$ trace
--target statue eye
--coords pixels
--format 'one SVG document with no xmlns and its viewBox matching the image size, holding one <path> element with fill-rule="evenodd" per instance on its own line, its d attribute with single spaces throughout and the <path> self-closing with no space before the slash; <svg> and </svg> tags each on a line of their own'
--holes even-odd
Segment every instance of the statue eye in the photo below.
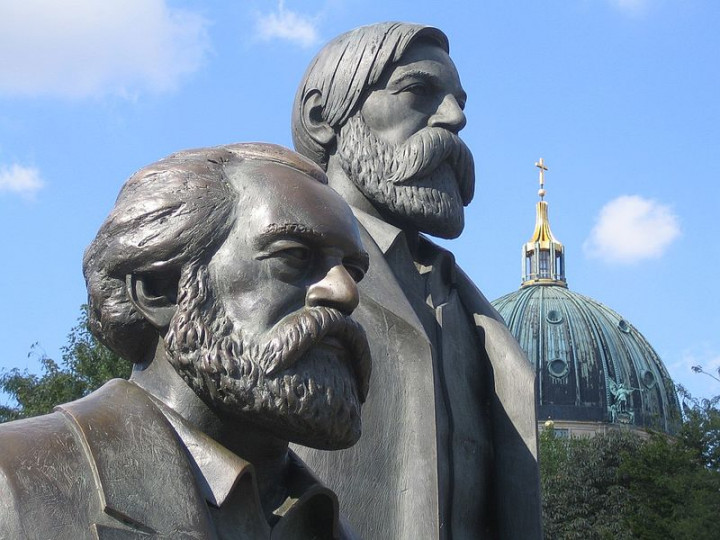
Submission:
<svg viewBox="0 0 720 540">
<path fill-rule="evenodd" d="M 265 260 L 276 261 L 277 263 L 293 269 L 305 269 L 310 263 L 312 259 L 312 250 L 307 246 L 301 243 L 290 240 L 281 240 L 273 243 L 260 253 L 256 258 L 259 260 Z"/>
<path fill-rule="evenodd" d="M 294 247 L 288 247 L 275 251 L 272 255 L 272 257 L 283 260 L 283 261 L 292 266 L 298 268 L 303 268 L 308 264 L 311 259 L 311 252 L 309 248 L 302 246 L 296 246 Z"/>
<path fill-rule="evenodd" d="M 353 263 L 354 262 L 343 261 L 343 265 L 348 273 L 357 284 L 365 277 L 366 270 L 357 264 Z"/>
<path fill-rule="evenodd" d="M 417 82 L 404 87 L 402 91 L 405 92 L 411 93 L 415 95 L 421 96 L 425 96 L 430 94 L 431 90 L 427 84 L 422 82 Z"/>
<path fill-rule="evenodd" d="M 313 252 L 311 248 L 295 241 L 284 241 L 275 242 L 262 253 L 256 259 L 264 261 L 267 269 L 275 279 L 288 283 L 296 283 L 306 277 L 311 270 L 313 264 L 314 256 Z"/>
</svg>

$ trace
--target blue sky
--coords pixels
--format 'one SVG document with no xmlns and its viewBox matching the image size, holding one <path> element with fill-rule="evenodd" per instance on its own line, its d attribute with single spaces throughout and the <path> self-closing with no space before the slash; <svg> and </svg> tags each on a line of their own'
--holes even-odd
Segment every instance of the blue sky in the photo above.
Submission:
<svg viewBox="0 0 720 540">
<path fill-rule="evenodd" d="M 720 264 L 717 207 L 720 196 L 720 12 L 716 0 L 499 0 L 436 1 L 308 0 L 222 2 L 201 0 L 0 0 L 0 280 L 3 286 L 0 320 L 0 368 L 38 368 L 31 344 L 56 359 L 86 297 L 81 271 L 82 252 L 111 208 L 122 182 L 137 169 L 179 149 L 243 141 L 267 141 L 291 146 L 289 116 L 296 85 L 313 55 L 324 42 L 355 26 L 386 20 L 403 20 L 436 25 L 448 34 L 453 58 L 469 97 L 467 107 L 468 125 L 461 134 L 475 155 L 478 183 L 462 238 L 445 243 L 490 300 L 516 289 L 521 281 L 520 248 L 533 231 L 537 184 L 535 162 L 542 156 L 549 167 L 546 186 L 553 231 L 567 248 L 567 277 L 570 288 L 607 304 L 636 326 L 655 347 L 676 380 L 703 397 L 720 393 L 720 384 L 689 369 L 698 364 L 715 373 L 720 366 L 720 319 L 716 273 Z"/>
</svg>

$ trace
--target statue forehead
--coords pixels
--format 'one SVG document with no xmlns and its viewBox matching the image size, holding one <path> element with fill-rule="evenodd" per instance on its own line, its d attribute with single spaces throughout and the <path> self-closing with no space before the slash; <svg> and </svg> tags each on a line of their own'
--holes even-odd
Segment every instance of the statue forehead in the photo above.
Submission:
<svg viewBox="0 0 720 540">
<path fill-rule="evenodd" d="M 252 160 L 240 162 L 227 171 L 229 182 L 239 194 L 238 205 L 239 212 L 245 219 L 241 217 L 235 227 L 250 230 L 260 229 L 272 223 L 292 223 L 306 225 L 329 231 L 335 229 L 339 234 L 354 237 L 358 235 L 350 208 L 338 194 L 327 185 L 304 172 L 282 163 Z"/>
<path fill-rule="evenodd" d="M 441 77 L 448 78 L 459 81 L 459 76 L 456 67 L 447 50 L 434 41 L 426 39 L 420 39 L 410 44 L 397 61 L 390 63 L 386 68 L 376 86 L 382 85 L 387 82 L 388 78 L 394 74 L 414 69 L 421 71 L 426 71 Z"/>
<path fill-rule="evenodd" d="M 386 77 L 394 68 L 408 62 L 409 57 L 415 61 L 443 56 L 449 60 L 449 46 L 446 36 L 436 28 L 430 27 L 423 27 L 418 31 L 393 39 L 390 34 L 384 35 L 379 31 L 372 33 L 368 43 L 362 43 L 367 40 L 358 39 L 355 55 L 358 63 L 369 63 L 375 66 L 370 69 L 367 78 L 364 82 L 364 86 L 373 86 Z M 385 48 L 386 53 L 373 52 L 373 49 L 379 48 Z M 344 50 L 342 56 L 348 55 L 348 51 Z M 352 61 L 352 53 L 348 58 Z M 364 71 L 361 67 L 358 71 Z"/>
</svg>

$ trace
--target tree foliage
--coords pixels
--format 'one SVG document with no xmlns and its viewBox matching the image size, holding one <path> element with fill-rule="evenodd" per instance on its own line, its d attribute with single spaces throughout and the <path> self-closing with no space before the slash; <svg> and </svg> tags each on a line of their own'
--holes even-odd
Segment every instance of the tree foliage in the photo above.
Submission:
<svg viewBox="0 0 720 540">
<path fill-rule="evenodd" d="M 685 421 L 680 432 L 680 437 L 685 447 L 694 452 L 694 456 L 704 467 L 720 473 L 720 394 L 710 399 L 697 399 L 692 397 L 683 386 L 679 386 L 678 390 L 683 402 Z"/>
<path fill-rule="evenodd" d="M 637 453 L 626 455 L 619 471 L 622 481 L 628 486 L 633 506 L 626 514 L 627 523 L 635 538 L 651 540 L 659 538 L 676 539 L 704 539 L 717 538 L 717 519 L 720 506 L 720 473 L 704 467 L 694 450 L 685 445 L 682 439 L 672 440 L 663 435 L 655 434 L 640 446 Z"/>
<path fill-rule="evenodd" d="M 717 539 L 718 513 L 720 506 L 720 396 L 709 400 L 695 400 L 680 388 L 685 406 L 685 422 L 676 437 L 655 433 L 646 437 L 627 431 L 614 431 L 589 439 L 556 437 L 552 429 L 544 430 L 540 438 L 541 481 L 543 492 L 543 519 L 546 539 L 602 539 L 606 538 L 675 539 Z"/>
<path fill-rule="evenodd" d="M 632 538 L 624 524 L 623 516 L 632 499 L 628 487 L 618 480 L 618 470 L 626 453 L 636 451 L 641 443 L 638 437 L 628 432 L 615 431 L 590 438 L 560 438 L 555 436 L 552 429 L 545 429 L 541 435 L 540 443 L 541 480 L 543 495 L 543 518 L 545 534 L 548 539 L 615 539 Z"/>
<path fill-rule="evenodd" d="M 83 306 L 77 325 L 69 332 L 67 344 L 62 348 L 62 360 L 60 364 L 43 353 L 40 357 L 41 374 L 35 374 L 16 368 L 0 374 L 0 389 L 14 399 L 16 406 L 0 406 L 0 422 L 35 416 L 51 412 L 55 405 L 71 401 L 86 395 L 111 378 L 130 376 L 131 363 L 120 358 L 98 341 L 89 331 L 86 306 Z"/>
</svg>

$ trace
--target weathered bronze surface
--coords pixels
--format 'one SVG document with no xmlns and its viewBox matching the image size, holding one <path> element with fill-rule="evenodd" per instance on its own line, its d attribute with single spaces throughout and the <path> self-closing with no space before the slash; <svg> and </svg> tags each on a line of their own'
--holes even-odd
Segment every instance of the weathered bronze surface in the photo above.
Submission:
<svg viewBox="0 0 720 540">
<path fill-rule="evenodd" d="M 123 187 L 115 207 L 86 251 L 84 263 L 93 332 L 108 346 L 136 363 L 130 381 L 114 380 L 84 399 L 60 406 L 51 415 L 0 425 L 0 537 L 9 539 L 160 538 L 174 539 L 351 538 L 350 529 L 339 519 L 336 495 L 317 481 L 288 446 L 288 441 L 329 449 L 350 447 L 360 436 L 360 410 L 367 393 L 371 366 L 367 341 L 362 328 L 349 317 L 358 304 L 357 282 L 367 271 L 368 258 L 349 207 L 327 184 L 323 171 L 305 158 L 278 146 L 252 143 L 180 152 L 137 172 Z"/>
<path fill-rule="evenodd" d="M 292 129 L 296 149 L 326 169 L 330 184 L 350 204 L 360 224 L 363 243 L 370 256 L 370 271 L 360 286 L 360 305 L 354 316 L 367 330 L 374 360 L 371 391 L 364 408 L 364 435 L 356 446 L 334 453 L 297 449 L 320 477 L 338 493 L 343 511 L 365 539 L 416 539 L 541 538 L 533 371 L 498 314 L 455 263 L 451 254 L 430 242 L 420 232 L 449 239 L 460 235 L 464 225 L 464 207 L 473 198 L 475 177 L 471 152 L 457 135 L 466 122 L 463 110 L 466 96 L 449 53 L 447 37 L 435 28 L 399 23 L 383 23 L 350 31 L 327 44 L 311 63 L 299 87 L 293 108 Z"/>
</svg>

